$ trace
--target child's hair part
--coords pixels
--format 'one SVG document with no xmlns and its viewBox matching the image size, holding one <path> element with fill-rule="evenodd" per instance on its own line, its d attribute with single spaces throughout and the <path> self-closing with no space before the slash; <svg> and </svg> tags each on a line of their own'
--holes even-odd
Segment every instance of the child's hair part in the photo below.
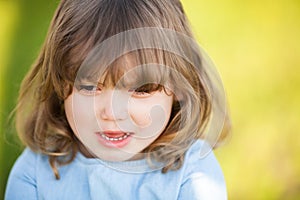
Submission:
<svg viewBox="0 0 300 200">
<path fill-rule="evenodd" d="M 76 88 L 76 76 L 81 65 L 91 51 L 98 45 L 112 36 L 132 29 L 148 27 L 158 27 L 173 30 L 193 38 L 185 13 L 179 0 L 92 0 L 88 1 L 70 0 L 61 0 L 51 23 L 47 37 L 39 56 L 22 83 L 16 112 L 17 131 L 22 142 L 33 150 L 48 155 L 51 166 L 57 178 L 60 178 L 55 164 L 67 164 L 73 160 L 78 150 L 78 139 L 74 135 L 68 123 L 64 109 L 64 101 L 72 92 L 74 85 Z M 209 90 L 210 86 L 204 80 L 208 80 L 207 74 L 201 70 L 201 56 L 199 52 L 193 52 L 198 62 L 192 63 L 176 54 L 159 49 L 144 49 L 126 53 L 109 66 L 105 74 L 105 80 L 114 87 L 125 71 L 119 63 L 124 59 L 128 59 L 138 65 L 142 66 L 151 63 L 169 67 L 177 71 L 180 76 L 175 73 L 160 73 L 155 82 L 159 83 L 154 90 L 163 89 L 166 83 L 171 83 L 173 91 L 179 91 L 179 95 L 174 99 L 170 121 L 161 136 L 143 151 L 157 161 L 164 162 L 163 172 L 180 168 L 183 162 L 185 152 L 194 140 L 203 137 L 203 133 L 208 123 L 212 108 Z M 229 119 L 226 118 L 220 141 L 230 130 Z M 189 81 L 175 84 L 183 77 Z"/>
</svg>

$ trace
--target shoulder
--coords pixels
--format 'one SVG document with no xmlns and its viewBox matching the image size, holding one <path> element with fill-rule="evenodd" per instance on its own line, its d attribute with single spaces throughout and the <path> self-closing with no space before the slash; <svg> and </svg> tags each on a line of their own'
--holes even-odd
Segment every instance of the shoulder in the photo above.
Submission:
<svg viewBox="0 0 300 200">
<path fill-rule="evenodd" d="M 187 152 L 185 158 L 185 166 L 187 171 L 190 172 L 194 170 L 198 170 L 202 171 L 206 173 L 211 173 L 215 174 L 217 172 L 218 175 L 222 175 L 222 171 L 218 162 L 214 154 L 212 147 L 206 142 L 202 140 L 196 140 L 191 146 Z"/>
<path fill-rule="evenodd" d="M 227 199 L 226 185 L 222 171 L 220 166 L 209 144 L 203 141 L 198 140 L 189 149 L 186 154 L 184 165 L 184 174 L 183 181 L 181 185 L 181 190 L 180 194 L 182 199 Z"/>
<path fill-rule="evenodd" d="M 31 199 L 35 199 L 36 197 L 36 175 L 37 161 L 40 156 L 39 154 L 35 153 L 28 148 L 26 148 L 18 158 L 15 163 L 10 173 L 6 188 L 6 192 L 5 199 L 26 199 L 30 198 Z"/>
<path fill-rule="evenodd" d="M 35 173 L 35 167 L 37 163 L 38 158 L 40 155 L 36 153 L 35 153 L 28 148 L 26 148 L 18 158 L 14 164 L 14 165 L 11 171 L 10 175 L 18 175 L 22 174 L 29 178 L 29 176 L 33 176 Z"/>
</svg>

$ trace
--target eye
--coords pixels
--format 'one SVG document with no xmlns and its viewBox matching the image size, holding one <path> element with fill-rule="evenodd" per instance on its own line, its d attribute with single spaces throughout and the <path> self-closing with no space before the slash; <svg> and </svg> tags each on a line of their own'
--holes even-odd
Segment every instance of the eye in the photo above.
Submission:
<svg viewBox="0 0 300 200">
<path fill-rule="evenodd" d="M 140 87 L 132 89 L 129 89 L 129 91 L 133 97 L 142 98 L 148 97 L 152 95 L 152 94 L 158 90 L 159 86 L 156 84 L 148 84 L 144 85 Z"/>
<path fill-rule="evenodd" d="M 132 94 L 133 97 L 146 97 L 151 96 L 151 93 L 147 92 L 139 92 L 141 91 L 137 92 L 139 91 L 134 91 Z"/>
<path fill-rule="evenodd" d="M 84 84 L 78 86 L 78 91 L 83 94 L 86 95 L 95 95 L 100 93 L 102 89 L 98 84 L 98 86 L 96 85 L 82 85 Z"/>
</svg>

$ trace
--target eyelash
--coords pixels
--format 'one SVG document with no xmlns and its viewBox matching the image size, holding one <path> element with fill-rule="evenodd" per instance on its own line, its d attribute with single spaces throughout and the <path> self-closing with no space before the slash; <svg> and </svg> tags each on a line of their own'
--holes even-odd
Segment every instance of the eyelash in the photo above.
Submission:
<svg viewBox="0 0 300 200">
<path fill-rule="evenodd" d="M 102 89 L 98 86 L 92 85 L 79 85 L 79 92 L 83 92 L 81 93 L 88 95 L 92 95 L 100 93 Z"/>
<path fill-rule="evenodd" d="M 135 89 L 131 89 L 127 92 L 133 93 L 131 95 L 134 97 L 146 97 L 152 94 L 151 93 L 151 92 L 142 91 L 138 91 Z"/>
<path fill-rule="evenodd" d="M 102 90 L 102 88 L 98 86 L 92 85 L 79 85 L 79 92 L 83 93 L 85 95 L 94 95 L 99 94 Z M 151 90 L 150 92 L 145 90 L 146 91 L 136 91 L 141 89 L 138 88 L 136 89 L 129 89 L 128 92 L 134 97 L 146 97 L 152 94 Z"/>
</svg>

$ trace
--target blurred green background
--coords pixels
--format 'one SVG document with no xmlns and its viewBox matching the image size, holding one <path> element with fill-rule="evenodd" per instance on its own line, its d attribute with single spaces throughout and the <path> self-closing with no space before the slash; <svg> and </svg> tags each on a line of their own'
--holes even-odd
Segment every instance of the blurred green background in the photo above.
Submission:
<svg viewBox="0 0 300 200">
<path fill-rule="evenodd" d="M 207 1 L 201 0 L 182 0 L 186 11 L 197 39 L 217 65 L 223 80 L 227 93 L 233 125 L 233 132 L 224 145 L 215 151 L 224 172 L 228 189 L 229 199 L 300 199 L 300 158 L 299 154 L 300 142 L 300 94 L 299 90 L 300 82 L 300 0 L 261 0 L 238 0 L 228 0 L 224 1 L 216 0 Z M 0 199 L 3 195 L 10 168 L 22 149 L 15 140 L 15 133 L 12 123 L 8 123 L 8 117 L 15 104 L 20 82 L 36 57 L 45 37 L 49 23 L 59 0 L 0 0 L 0 134 Z"/>
</svg>

